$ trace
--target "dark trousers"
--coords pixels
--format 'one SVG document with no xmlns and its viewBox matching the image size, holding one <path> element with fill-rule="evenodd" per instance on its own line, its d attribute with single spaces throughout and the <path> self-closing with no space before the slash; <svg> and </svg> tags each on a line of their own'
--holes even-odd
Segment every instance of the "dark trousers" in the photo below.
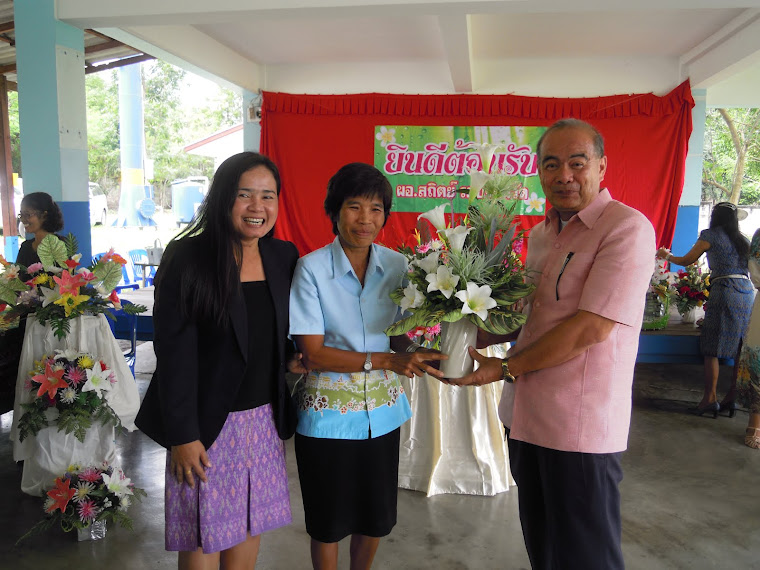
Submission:
<svg viewBox="0 0 760 570">
<path fill-rule="evenodd" d="M 615 570 L 624 568 L 621 546 L 621 525 L 619 484 L 622 480 L 621 453 L 598 454 L 558 451 L 515 440 L 508 439 L 511 471 L 518 487 L 519 509 L 524 539 L 533 570 Z"/>
</svg>

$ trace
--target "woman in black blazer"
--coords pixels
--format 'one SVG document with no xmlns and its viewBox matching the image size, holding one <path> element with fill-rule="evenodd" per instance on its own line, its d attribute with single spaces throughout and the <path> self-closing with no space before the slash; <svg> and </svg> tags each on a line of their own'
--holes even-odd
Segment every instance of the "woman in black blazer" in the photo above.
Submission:
<svg viewBox="0 0 760 570">
<path fill-rule="evenodd" d="M 285 383 L 286 367 L 297 374 L 304 371 L 292 343 L 287 339 L 289 289 L 298 254 L 294 244 L 271 237 L 278 210 L 280 180 L 277 168 L 266 156 L 245 151 L 228 159 L 217 170 L 210 191 L 192 224 L 167 247 L 157 274 L 154 310 L 154 345 L 158 365 L 135 422 L 141 430 L 168 450 L 166 477 L 166 550 L 179 551 L 179 568 L 208 563 L 232 567 L 254 567 L 261 533 L 291 522 L 283 440 L 294 434 L 295 410 Z"/>
</svg>

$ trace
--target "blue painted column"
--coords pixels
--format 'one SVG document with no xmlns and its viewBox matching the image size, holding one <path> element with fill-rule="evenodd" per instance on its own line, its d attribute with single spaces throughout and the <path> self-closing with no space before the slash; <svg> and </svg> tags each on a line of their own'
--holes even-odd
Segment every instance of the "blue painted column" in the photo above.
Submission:
<svg viewBox="0 0 760 570">
<path fill-rule="evenodd" d="M 691 249 L 698 237 L 699 212 L 701 199 L 703 160 L 704 136 L 706 117 L 706 89 L 693 89 L 692 94 L 696 103 L 692 111 L 693 130 L 690 138 L 686 164 L 685 181 L 678 212 L 673 241 L 671 249 L 675 255 L 682 256 Z"/>
<path fill-rule="evenodd" d="M 145 184 L 144 159 L 144 122 L 141 65 L 137 63 L 119 68 L 119 107 L 120 129 L 121 171 L 121 188 L 118 217 L 114 225 L 118 227 L 127 226 L 156 226 L 153 216 L 155 212 L 155 205 L 152 194 L 152 186 Z"/>
<path fill-rule="evenodd" d="M 65 224 L 62 234 L 73 233 L 76 237 L 84 260 L 91 258 L 91 231 L 89 213 L 88 172 L 84 59 L 84 35 L 82 30 L 55 20 L 55 0 L 25 0 L 14 3 L 18 82 L 21 161 L 24 192 L 44 191 L 51 195 L 63 212 Z"/>
<path fill-rule="evenodd" d="M 259 152 L 260 148 L 261 126 L 260 122 L 249 119 L 249 108 L 252 102 L 258 101 L 259 97 L 258 93 L 253 93 L 247 90 L 243 90 L 243 147 L 245 151 Z"/>
</svg>

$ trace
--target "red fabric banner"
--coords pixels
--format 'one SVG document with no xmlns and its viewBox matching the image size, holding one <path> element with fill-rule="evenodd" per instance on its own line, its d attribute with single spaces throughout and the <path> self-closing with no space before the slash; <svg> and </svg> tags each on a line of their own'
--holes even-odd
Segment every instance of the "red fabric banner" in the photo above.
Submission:
<svg viewBox="0 0 760 570">
<path fill-rule="evenodd" d="M 334 237 L 323 207 L 328 179 L 343 165 L 350 162 L 373 164 L 374 127 L 385 124 L 406 125 L 547 126 L 562 118 L 573 117 L 591 122 L 605 138 L 608 169 L 603 183 L 615 198 L 639 210 L 649 218 L 656 231 L 658 244 L 669 244 L 672 240 L 685 172 L 685 163 L 692 126 L 691 110 L 695 103 L 687 80 L 664 97 L 642 94 L 573 99 L 539 98 L 505 95 L 404 95 L 382 94 L 332 95 L 299 95 L 269 92 L 263 94 L 261 152 L 273 159 L 281 171 L 282 191 L 275 236 L 295 243 L 302 255 L 327 244 Z M 393 213 L 377 241 L 394 248 L 407 240 L 417 224 L 417 213 Z M 521 216 L 521 226 L 527 230 L 540 222 L 543 216 Z"/>
</svg>

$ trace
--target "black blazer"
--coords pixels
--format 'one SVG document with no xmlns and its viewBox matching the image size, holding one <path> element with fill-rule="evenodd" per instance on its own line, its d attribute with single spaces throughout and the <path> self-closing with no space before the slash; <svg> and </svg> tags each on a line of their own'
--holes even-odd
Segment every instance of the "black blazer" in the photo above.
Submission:
<svg viewBox="0 0 760 570">
<path fill-rule="evenodd" d="M 229 326 L 220 327 L 214 323 L 198 323 L 183 318 L 180 309 L 180 287 L 186 268 L 216 256 L 201 235 L 171 243 L 165 253 L 158 271 L 153 319 L 154 329 L 154 347 L 157 359 L 157 366 L 135 422 L 142 431 L 164 447 L 200 440 L 207 450 L 217 437 L 233 405 L 244 374 L 248 352 L 248 332 L 247 313 L 241 288 L 229 302 Z M 290 285 L 299 253 L 293 243 L 270 238 L 261 238 L 259 248 L 276 315 L 277 345 L 279 366 L 276 399 L 272 404 L 278 435 L 285 440 L 294 434 L 296 422 L 295 405 L 287 389 L 285 377 L 287 359 L 296 350 L 288 338 Z"/>
</svg>

